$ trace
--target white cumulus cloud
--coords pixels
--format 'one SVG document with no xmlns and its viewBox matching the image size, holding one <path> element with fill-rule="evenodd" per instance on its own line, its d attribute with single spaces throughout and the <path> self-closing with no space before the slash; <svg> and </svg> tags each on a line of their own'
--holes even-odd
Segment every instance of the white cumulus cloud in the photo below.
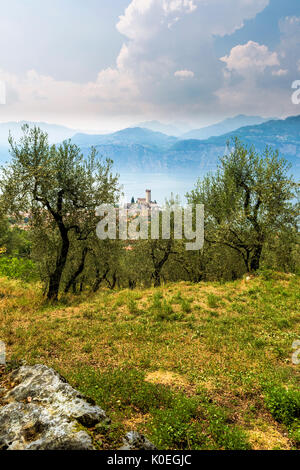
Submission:
<svg viewBox="0 0 300 470">
<path fill-rule="evenodd" d="M 253 73 L 253 71 L 262 72 L 268 67 L 276 66 L 280 65 L 277 53 L 269 51 L 267 46 L 256 43 L 258 42 L 250 41 L 246 44 L 242 45 L 238 45 L 233 48 L 228 56 L 223 56 L 220 60 L 226 63 L 227 69 L 230 71 L 236 71 L 242 74 Z"/>
</svg>

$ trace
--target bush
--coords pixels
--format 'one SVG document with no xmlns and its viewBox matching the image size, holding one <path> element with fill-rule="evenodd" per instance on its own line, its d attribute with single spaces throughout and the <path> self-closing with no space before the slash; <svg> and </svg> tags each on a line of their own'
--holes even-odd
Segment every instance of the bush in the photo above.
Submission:
<svg viewBox="0 0 300 470">
<path fill-rule="evenodd" d="M 5 276 L 11 279 L 20 279 L 28 282 L 34 280 L 38 278 L 36 267 L 34 263 L 31 260 L 19 258 L 15 258 L 1 257 L 0 260 L 0 275 Z"/>
<path fill-rule="evenodd" d="M 277 421 L 282 423 L 288 427 L 293 426 L 296 421 L 300 420 L 300 390 L 291 389 L 287 390 L 282 387 L 277 387 L 270 390 L 267 394 L 265 399 L 267 408 L 268 408 L 272 415 Z"/>
</svg>

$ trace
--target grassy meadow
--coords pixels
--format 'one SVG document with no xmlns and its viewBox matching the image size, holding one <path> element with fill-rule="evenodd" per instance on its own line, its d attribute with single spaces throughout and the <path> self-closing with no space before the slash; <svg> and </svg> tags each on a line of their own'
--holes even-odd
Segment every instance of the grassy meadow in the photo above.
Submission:
<svg viewBox="0 0 300 470">
<path fill-rule="evenodd" d="M 91 431 L 98 449 L 116 449 L 122 445 L 122 436 L 131 429 L 142 432 L 160 449 L 296 449 L 300 447 L 300 366 L 292 363 L 292 343 L 300 338 L 300 276 L 267 272 L 255 277 L 227 283 L 180 283 L 165 285 L 158 289 L 112 291 L 104 288 L 95 294 L 67 295 L 54 304 L 46 302 L 39 286 L 5 278 L 0 278 L 0 337 L 7 345 L 8 364 L 7 371 L 25 361 L 30 364 L 43 363 L 56 369 L 74 386 L 101 406 L 112 419 L 111 425 L 104 424 Z"/>
</svg>

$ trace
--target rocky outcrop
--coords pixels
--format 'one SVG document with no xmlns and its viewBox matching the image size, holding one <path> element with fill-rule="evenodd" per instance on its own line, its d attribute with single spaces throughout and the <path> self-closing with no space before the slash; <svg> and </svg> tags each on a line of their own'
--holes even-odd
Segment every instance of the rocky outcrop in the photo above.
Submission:
<svg viewBox="0 0 300 470">
<path fill-rule="evenodd" d="M 24 366 L 9 375 L 10 389 L 5 388 L 0 390 L 0 451 L 5 449 L 12 450 L 94 450 L 93 441 L 88 429 L 107 419 L 105 412 L 93 403 L 84 398 L 79 392 L 74 389 L 55 371 L 43 365 Z"/>
</svg>

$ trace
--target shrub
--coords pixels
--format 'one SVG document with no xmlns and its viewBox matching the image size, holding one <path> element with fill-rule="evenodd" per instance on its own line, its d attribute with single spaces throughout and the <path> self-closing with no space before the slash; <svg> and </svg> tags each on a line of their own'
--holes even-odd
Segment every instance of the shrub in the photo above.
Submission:
<svg viewBox="0 0 300 470">
<path fill-rule="evenodd" d="M 38 278 L 36 267 L 34 263 L 28 259 L 16 258 L 0 257 L 0 275 L 5 276 L 11 279 L 20 279 L 28 282 L 34 280 Z"/>
<path fill-rule="evenodd" d="M 293 425 L 296 421 L 300 420 L 300 390 L 290 389 L 285 389 L 282 387 L 275 387 L 268 392 L 265 399 L 267 408 L 268 408 L 272 415 L 277 421 L 282 423 L 289 427 Z"/>
</svg>

